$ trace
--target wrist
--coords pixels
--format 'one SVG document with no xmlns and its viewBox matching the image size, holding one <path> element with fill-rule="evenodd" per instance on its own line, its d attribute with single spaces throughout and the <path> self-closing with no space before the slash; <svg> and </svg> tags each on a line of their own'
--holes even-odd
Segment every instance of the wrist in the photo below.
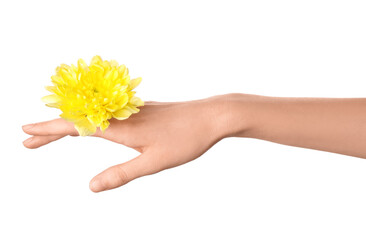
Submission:
<svg viewBox="0 0 366 240">
<path fill-rule="evenodd" d="M 265 98 L 261 96 L 244 94 L 238 93 L 231 93 L 227 94 L 215 96 L 208 99 L 212 107 L 214 114 L 212 121 L 214 121 L 215 130 L 219 139 L 230 137 L 249 137 L 252 135 L 250 134 L 254 129 L 255 125 L 253 116 L 255 115 L 256 104 L 260 99 Z"/>
</svg>

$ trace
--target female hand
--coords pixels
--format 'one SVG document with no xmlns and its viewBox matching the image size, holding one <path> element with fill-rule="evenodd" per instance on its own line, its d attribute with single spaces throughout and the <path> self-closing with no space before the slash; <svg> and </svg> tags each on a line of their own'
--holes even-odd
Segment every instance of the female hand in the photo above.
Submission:
<svg viewBox="0 0 366 240">
<path fill-rule="evenodd" d="M 231 136 L 255 138 L 288 145 L 337 153 L 358 157 L 366 158 L 365 144 L 366 140 L 366 114 L 364 110 L 366 103 L 366 98 L 283 98 L 241 94 L 227 94 L 200 100 L 171 103 L 148 102 L 141 108 L 140 112 L 123 121 L 112 119 L 109 128 L 103 133 L 98 130 L 94 136 L 101 137 L 128 146 L 138 151 L 142 154 L 127 162 L 111 167 L 93 178 L 90 185 L 91 190 L 97 192 L 121 186 L 136 178 L 158 172 L 162 170 L 180 165 L 197 158 L 222 138 Z M 56 120 L 28 125 L 23 127 L 24 131 L 33 136 L 25 141 L 24 145 L 29 148 L 36 148 L 61 138 L 67 135 L 78 136 L 73 124 L 61 119 Z"/>
<path fill-rule="evenodd" d="M 95 192 L 98 192 L 122 186 L 130 181 L 139 177 L 151 174 L 186 163 L 197 158 L 206 151 L 223 137 L 223 130 L 219 123 L 224 121 L 224 115 L 216 113 L 218 108 L 215 105 L 216 97 L 206 99 L 184 102 L 165 103 L 157 102 L 145 102 L 145 106 L 140 107 L 140 112 L 125 120 L 120 121 L 115 119 L 110 119 L 110 125 L 103 134 L 99 129 L 93 136 L 100 137 L 132 148 L 142 153 L 137 157 L 124 163 L 113 166 L 107 169 L 93 178 L 90 183 L 90 189 Z M 23 142 L 24 146 L 28 148 L 37 148 L 68 135 L 74 136 L 78 136 L 78 132 L 75 129 L 72 123 L 68 122 L 60 118 L 54 120 L 27 125 L 23 127 L 24 132 L 33 136 Z"/>
</svg>

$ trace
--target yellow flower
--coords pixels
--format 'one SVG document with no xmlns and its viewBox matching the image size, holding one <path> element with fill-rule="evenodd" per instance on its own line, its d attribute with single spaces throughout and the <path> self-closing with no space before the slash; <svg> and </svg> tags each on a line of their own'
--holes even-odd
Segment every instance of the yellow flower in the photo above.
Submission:
<svg viewBox="0 0 366 240">
<path fill-rule="evenodd" d="M 129 72 L 125 65 L 120 65 L 115 61 L 104 61 L 98 56 L 94 56 L 89 66 L 81 59 L 78 60 L 77 66 L 63 64 L 56 68 L 56 74 L 51 77 L 54 86 L 47 86 L 46 89 L 54 94 L 43 97 L 42 100 L 50 107 L 59 108 L 62 112 L 61 117 L 69 121 L 73 122 L 75 127 L 81 136 L 91 135 L 95 133 L 98 126 L 103 131 L 110 125 L 108 120 L 113 117 L 119 120 L 127 119 L 131 114 L 140 112 L 137 107 L 144 105 L 144 102 L 139 98 L 135 96 L 135 91 L 131 91 L 141 82 L 141 78 L 130 79 Z"/>
</svg>

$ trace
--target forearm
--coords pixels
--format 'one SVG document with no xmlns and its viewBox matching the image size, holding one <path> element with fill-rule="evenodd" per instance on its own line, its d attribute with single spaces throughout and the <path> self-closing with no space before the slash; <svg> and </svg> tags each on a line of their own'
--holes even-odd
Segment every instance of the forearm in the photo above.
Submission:
<svg viewBox="0 0 366 240">
<path fill-rule="evenodd" d="M 221 110 L 226 109 L 225 132 L 223 137 L 245 137 L 261 139 L 283 144 L 332 152 L 359 157 L 366 158 L 366 99 L 359 98 L 287 98 L 269 97 L 241 94 L 230 94 L 221 96 Z"/>
</svg>

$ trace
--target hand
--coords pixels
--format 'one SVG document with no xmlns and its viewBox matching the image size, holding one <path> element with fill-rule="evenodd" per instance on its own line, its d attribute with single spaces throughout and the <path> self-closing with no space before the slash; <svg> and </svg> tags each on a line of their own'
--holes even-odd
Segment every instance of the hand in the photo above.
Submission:
<svg viewBox="0 0 366 240">
<path fill-rule="evenodd" d="M 90 183 L 90 189 L 95 192 L 98 192 L 122 186 L 130 181 L 139 177 L 151 174 L 186 163 L 197 158 L 201 155 L 222 138 L 223 134 L 219 124 L 223 116 L 222 112 L 219 114 L 216 113 L 215 100 L 218 97 L 186 102 L 167 103 L 153 102 L 145 102 L 145 106 L 141 107 L 139 113 L 133 115 L 128 119 L 120 121 L 115 119 L 111 119 L 109 128 L 103 133 L 99 130 L 92 136 L 100 137 L 132 148 L 142 153 L 137 157 L 124 163 L 110 167 L 93 178 Z M 68 135 L 74 136 L 78 136 L 78 132 L 74 128 L 73 124 L 60 118 L 54 120 L 27 125 L 23 127 L 24 132 L 33 136 L 23 142 L 24 146 L 28 148 L 37 148 Z"/>
</svg>

